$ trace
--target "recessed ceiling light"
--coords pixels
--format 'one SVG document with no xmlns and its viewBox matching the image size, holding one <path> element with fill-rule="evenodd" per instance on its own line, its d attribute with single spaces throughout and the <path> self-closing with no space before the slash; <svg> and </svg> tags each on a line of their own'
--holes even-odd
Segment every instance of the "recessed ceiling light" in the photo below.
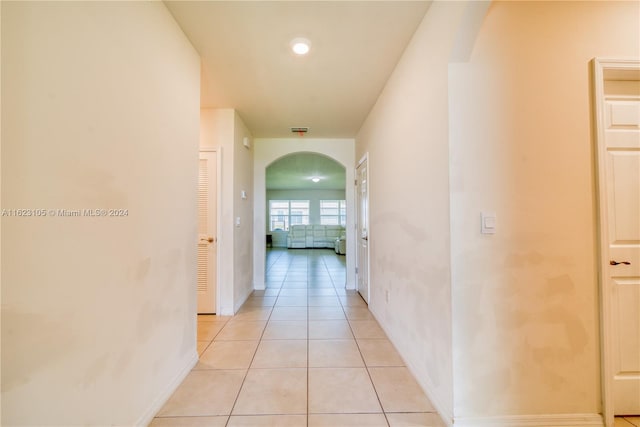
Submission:
<svg viewBox="0 0 640 427">
<path fill-rule="evenodd" d="M 291 41 L 291 48 L 294 53 L 298 55 L 306 55 L 310 50 L 310 48 L 311 44 L 309 40 L 304 38 L 297 38 Z"/>
<path fill-rule="evenodd" d="M 310 179 L 315 183 L 318 183 L 320 180 L 320 178 L 318 177 L 314 177 Z"/>
</svg>

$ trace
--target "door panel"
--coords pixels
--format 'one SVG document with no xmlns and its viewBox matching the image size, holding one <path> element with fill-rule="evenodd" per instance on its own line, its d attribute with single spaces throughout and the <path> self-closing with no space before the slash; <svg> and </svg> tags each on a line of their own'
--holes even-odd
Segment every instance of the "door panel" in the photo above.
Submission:
<svg viewBox="0 0 640 427">
<path fill-rule="evenodd" d="M 200 152 L 199 167 L 198 213 L 197 289 L 197 310 L 199 314 L 216 312 L 217 240 L 217 152 L 212 151 Z"/>
<path fill-rule="evenodd" d="M 640 414 L 640 97 L 633 93 L 618 93 L 604 97 L 604 135 L 605 153 L 599 164 L 605 169 L 605 182 L 600 184 L 606 188 L 605 200 L 607 216 L 606 232 L 606 244 L 603 249 L 604 262 L 607 266 L 605 292 L 609 292 L 611 328 L 614 414 L 619 415 Z"/>
<path fill-rule="evenodd" d="M 357 182 L 356 186 L 357 204 L 357 280 L 357 289 L 366 303 L 370 302 L 369 301 L 369 221 L 368 180 L 368 162 L 366 157 L 358 166 L 356 170 Z"/>
</svg>

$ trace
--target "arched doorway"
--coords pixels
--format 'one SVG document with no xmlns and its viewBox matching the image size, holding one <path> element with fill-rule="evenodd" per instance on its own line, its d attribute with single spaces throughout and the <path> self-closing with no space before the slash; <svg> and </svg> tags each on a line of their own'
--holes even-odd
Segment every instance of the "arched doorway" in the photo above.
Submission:
<svg viewBox="0 0 640 427">
<path fill-rule="evenodd" d="M 347 270 L 346 289 L 355 289 L 355 266 L 353 253 L 355 235 L 353 229 L 354 225 L 354 186 L 349 184 L 354 182 L 354 139 L 255 139 L 254 144 L 254 249 L 254 289 L 264 289 L 265 283 L 265 248 L 266 236 L 268 228 L 267 223 L 266 171 L 269 166 L 278 160 L 293 154 L 310 154 L 319 155 L 324 159 L 329 159 L 339 164 L 344 170 L 344 177 L 345 185 L 344 192 L 346 203 L 346 221 L 347 247 L 346 262 Z M 312 172 L 308 172 L 310 177 Z"/>
</svg>

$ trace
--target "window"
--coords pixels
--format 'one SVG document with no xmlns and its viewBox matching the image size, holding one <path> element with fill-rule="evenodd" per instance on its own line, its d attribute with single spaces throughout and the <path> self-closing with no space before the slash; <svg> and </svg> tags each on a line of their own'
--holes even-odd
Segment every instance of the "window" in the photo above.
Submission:
<svg viewBox="0 0 640 427">
<path fill-rule="evenodd" d="M 270 216 L 270 231 L 279 230 L 289 231 L 290 225 L 305 225 L 309 224 L 309 200 L 272 200 L 269 202 Z"/>
<path fill-rule="evenodd" d="M 320 223 L 323 225 L 337 225 L 346 226 L 346 200 L 320 200 Z"/>
</svg>

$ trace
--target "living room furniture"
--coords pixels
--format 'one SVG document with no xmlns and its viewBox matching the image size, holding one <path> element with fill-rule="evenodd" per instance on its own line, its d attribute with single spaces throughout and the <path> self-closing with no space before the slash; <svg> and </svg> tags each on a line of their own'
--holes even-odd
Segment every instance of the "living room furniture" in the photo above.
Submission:
<svg viewBox="0 0 640 427">
<path fill-rule="evenodd" d="M 335 240 L 334 247 L 334 249 L 337 254 L 344 255 L 346 254 L 346 237 L 344 234 Z"/>
<path fill-rule="evenodd" d="M 344 227 L 336 225 L 292 225 L 289 230 L 287 241 L 287 248 L 326 248 L 335 249 L 335 240 L 344 234 Z"/>
</svg>

